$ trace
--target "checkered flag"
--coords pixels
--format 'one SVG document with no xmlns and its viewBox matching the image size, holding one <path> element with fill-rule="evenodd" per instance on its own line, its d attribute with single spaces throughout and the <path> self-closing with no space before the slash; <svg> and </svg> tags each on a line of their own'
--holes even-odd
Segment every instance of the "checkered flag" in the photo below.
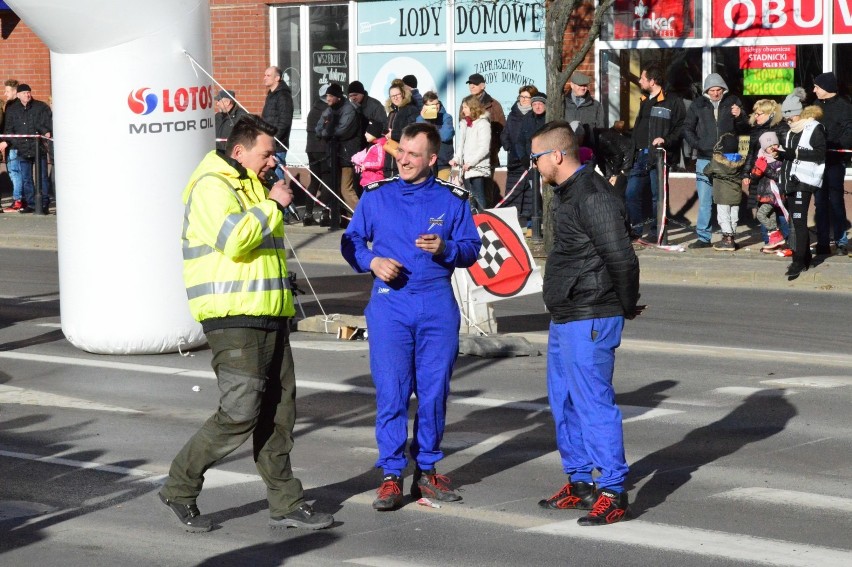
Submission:
<svg viewBox="0 0 852 567">
<path fill-rule="evenodd" d="M 482 247 L 480 252 L 480 256 L 477 263 L 489 279 L 493 278 L 499 271 L 503 263 L 512 256 L 511 252 L 505 247 L 500 239 L 487 222 L 478 223 L 477 229 L 480 235 Z"/>
</svg>

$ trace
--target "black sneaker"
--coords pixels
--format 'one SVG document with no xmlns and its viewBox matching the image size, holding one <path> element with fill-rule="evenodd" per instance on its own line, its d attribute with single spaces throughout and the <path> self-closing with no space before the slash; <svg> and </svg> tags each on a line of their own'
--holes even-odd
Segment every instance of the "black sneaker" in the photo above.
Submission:
<svg viewBox="0 0 852 567">
<path fill-rule="evenodd" d="M 687 248 L 692 249 L 702 249 L 711 248 L 712 246 L 711 241 L 706 241 L 699 239 L 687 245 Z"/>
<path fill-rule="evenodd" d="M 328 227 L 331 225 L 331 221 L 329 215 L 325 213 L 321 216 L 319 223 L 319 227 Z"/>
<path fill-rule="evenodd" d="M 335 521 L 331 514 L 315 512 L 309 504 L 304 503 L 294 511 L 280 518 L 270 517 L 269 523 L 270 527 L 277 528 L 287 528 L 291 527 L 317 530 L 329 527 Z"/>
<path fill-rule="evenodd" d="M 576 509 L 591 510 L 596 500 L 596 490 L 594 484 L 580 481 L 574 483 L 570 482 L 566 483 L 559 491 L 549 498 L 538 501 L 539 506 L 546 509 Z"/>
<path fill-rule="evenodd" d="M 794 280 L 799 277 L 802 272 L 808 270 L 808 266 L 794 261 L 788 267 L 785 273 L 789 281 Z"/>
<path fill-rule="evenodd" d="M 815 255 L 827 256 L 832 254 L 831 250 L 830 245 L 817 245 L 815 248 Z"/>
<path fill-rule="evenodd" d="M 195 504 L 179 504 L 171 501 L 164 497 L 162 493 L 158 493 L 159 500 L 170 509 L 181 523 L 186 531 L 195 533 L 208 532 L 212 529 L 212 523 L 208 517 L 202 515 Z"/>
<path fill-rule="evenodd" d="M 462 497 L 454 491 L 447 476 L 437 474 L 435 470 L 423 471 L 416 469 L 414 474 L 411 492 L 412 497 L 416 500 L 422 497 L 444 502 L 461 501 Z"/>
<path fill-rule="evenodd" d="M 312 215 L 306 215 L 303 220 L 303 226 L 308 227 L 317 225 L 317 222 Z"/>
<path fill-rule="evenodd" d="M 608 489 L 603 489 L 598 492 L 598 497 L 590 513 L 585 516 L 578 519 L 578 524 L 582 526 L 587 526 L 606 525 L 618 522 L 627 518 L 628 514 L 628 498 L 626 492 L 618 492 Z"/>
<path fill-rule="evenodd" d="M 403 500 L 402 487 L 402 481 L 398 475 L 389 474 L 384 476 L 381 484 L 377 491 L 377 498 L 373 501 L 372 506 L 376 511 L 390 511 L 396 509 L 401 505 Z"/>
</svg>

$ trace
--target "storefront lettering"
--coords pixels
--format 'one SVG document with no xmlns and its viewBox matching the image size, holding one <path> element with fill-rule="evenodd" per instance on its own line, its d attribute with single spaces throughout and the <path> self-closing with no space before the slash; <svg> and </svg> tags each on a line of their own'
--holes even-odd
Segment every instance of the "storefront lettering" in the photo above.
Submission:
<svg viewBox="0 0 852 567">
<path fill-rule="evenodd" d="M 821 25 L 822 19 L 822 0 L 760 0 L 760 27 L 766 29 L 783 28 L 788 22 L 788 14 L 792 12 L 793 20 L 796 26 L 800 28 L 814 28 Z M 735 32 L 749 29 L 756 24 L 758 17 L 757 4 L 755 0 L 729 0 L 723 9 L 723 18 L 726 27 Z M 802 4 L 806 1 L 813 6 L 813 16 L 809 21 L 803 17 Z M 792 11 L 788 6 L 788 2 L 792 2 Z"/>
<path fill-rule="evenodd" d="M 673 23 L 675 19 L 674 17 L 668 18 L 658 18 L 655 13 L 652 12 L 649 18 L 635 18 L 633 26 L 634 30 L 638 32 L 643 31 L 649 31 L 660 32 L 673 30 L 674 26 Z"/>
<path fill-rule="evenodd" d="M 488 5 L 480 4 L 456 5 L 456 34 L 461 36 L 465 34 L 478 35 L 520 33 L 541 33 L 540 12 L 541 4 L 525 3 L 497 3 Z"/>
<path fill-rule="evenodd" d="M 425 36 L 432 32 L 434 36 L 440 36 L 439 19 L 442 7 L 432 7 L 430 8 L 422 7 L 415 9 L 399 9 L 399 36 L 404 37 Z"/>
</svg>

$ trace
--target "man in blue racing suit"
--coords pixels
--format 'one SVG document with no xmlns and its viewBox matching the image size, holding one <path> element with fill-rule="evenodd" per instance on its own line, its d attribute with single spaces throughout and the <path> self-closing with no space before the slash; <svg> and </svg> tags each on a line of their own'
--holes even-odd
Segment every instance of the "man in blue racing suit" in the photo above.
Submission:
<svg viewBox="0 0 852 567">
<path fill-rule="evenodd" d="M 439 134 L 432 124 L 418 123 L 404 128 L 396 159 L 400 175 L 367 186 L 342 240 L 342 254 L 357 272 L 372 272 L 375 278 L 370 301 L 365 312 L 369 334 L 371 372 L 376 390 L 376 436 L 379 454 L 375 467 L 383 469 L 383 478 L 373 508 L 382 511 L 393 510 L 402 504 L 402 474 L 407 464 L 404 451 L 408 436 L 408 407 L 411 394 L 416 392 L 418 409 L 414 424 L 410 453 L 416 465 L 411 491 L 414 499 L 425 497 L 441 501 L 460 501 L 447 476 L 436 474 L 435 464 L 443 458 L 440 447 L 445 425 L 446 403 L 452 369 L 457 356 L 460 312 L 452 291 L 450 280 L 454 268 L 471 266 L 477 259 L 481 241 L 471 216 L 467 191 L 434 177 L 431 168 L 436 162 L 440 144 Z"/>
</svg>

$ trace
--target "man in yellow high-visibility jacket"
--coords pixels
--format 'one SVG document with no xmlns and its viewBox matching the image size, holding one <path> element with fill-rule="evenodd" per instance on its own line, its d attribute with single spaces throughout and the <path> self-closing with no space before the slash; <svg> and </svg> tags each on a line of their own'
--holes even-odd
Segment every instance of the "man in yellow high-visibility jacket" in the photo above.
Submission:
<svg viewBox="0 0 852 567">
<path fill-rule="evenodd" d="M 213 151 L 206 155 L 191 177 L 183 195 L 185 214 L 183 233 L 184 276 L 191 313 L 201 323 L 213 353 L 212 365 L 216 373 L 220 392 L 219 407 L 176 456 L 158 498 L 168 506 L 188 532 L 210 531 L 213 523 L 197 509 L 196 499 L 202 488 L 205 471 L 240 446 L 252 434 L 256 466 L 267 487 L 271 527 L 325 528 L 333 523 L 332 515 L 316 512 L 305 502 L 301 482 L 293 476 L 290 458 L 295 418 L 295 375 L 289 339 L 289 318 L 294 315 L 293 299 L 288 280 L 284 245 L 283 212 L 293 199 L 292 190 L 279 180 L 268 192 L 258 180 L 274 165 L 273 127 L 255 115 L 245 116 L 236 123 L 223 151 Z"/>
</svg>

